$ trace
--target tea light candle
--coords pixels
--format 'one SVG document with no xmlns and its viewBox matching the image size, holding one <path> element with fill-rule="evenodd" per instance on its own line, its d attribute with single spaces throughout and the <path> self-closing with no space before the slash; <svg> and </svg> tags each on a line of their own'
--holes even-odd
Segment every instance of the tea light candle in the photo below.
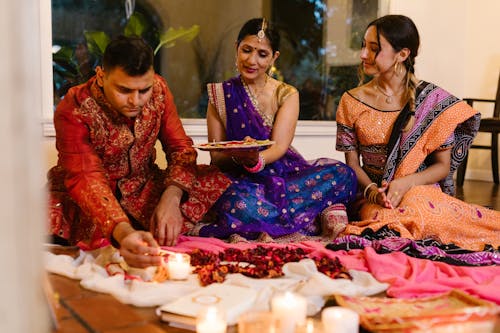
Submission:
<svg viewBox="0 0 500 333">
<path fill-rule="evenodd" d="M 201 310 L 197 317 L 196 324 L 196 333 L 226 333 L 227 327 L 227 323 L 225 319 L 225 316 L 223 311 L 214 306 L 210 306 Z"/>
<path fill-rule="evenodd" d="M 359 317 L 358 313 L 350 309 L 338 306 L 324 308 L 321 314 L 321 319 L 323 324 L 323 328 L 325 333 L 359 333 Z"/>
<path fill-rule="evenodd" d="M 313 318 L 307 318 L 305 323 L 301 325 L 297 325 L 295 332 L 296 333 L 323 333 L 323 327 L 321 321 L 317 320 Z"/>
<path fill-rule="evenodd" d="M 168 260 L 167 265 L 169 275 L 169 279 L 174 280 L 183 280 L 187 279 L 191 271 L 190 261 L 190 257 L 188 254 L 180 253 L 176 253 L 168 256 Z"/>
<path fill-rule="evenodd" d="M 284 292 L 286 293 L 274 296 L 271 301 L 271 310 L 280 321 L 281 333 L 293 333 L 297 325 L 301 325 L 305 323 L 307 314 L 307 302 L 305 298 L 292 292 Z"/>
<path fill-rule="evenodd" d="M 238 320 L 237 333 L 278 333 L 279 323 L 279 319 L 273 313 L 269 311 L 255 310 L 251 310 L 243 313 L 239 316 Z"/>
</svg>

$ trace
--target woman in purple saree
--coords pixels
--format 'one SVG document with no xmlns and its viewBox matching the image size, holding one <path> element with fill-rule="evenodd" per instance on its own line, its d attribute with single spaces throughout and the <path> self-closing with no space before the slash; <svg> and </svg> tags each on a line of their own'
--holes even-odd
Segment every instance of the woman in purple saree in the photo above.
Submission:
<svg viewBox="0 0 500 333">
<path fill-rule="evenodd" d="M 195 234 L 226 239 L 235 234 L 248 239 L 255 239 L 266 234 L 274 238 L 298 233 L 304 235 L 317 235 L 321 233 L 320 214 L 324 211 L 331 211 L 348 204 L 355 197 L 357 182 L 354 173 L 347 165 L 335 160 L 323 158 L 308 163 L 291 145 L 299 112 L 299 93 L 294 87 L 269 76 L 267 72 L 278 56 L 279 35 L 261 18 L 248 21 L 239 33 L 237 44 L 237 64 L 240 75 L 221 83 L 208 84 L 209 106 L 207 111 L 208 141 L 244 140 L 250 138 L 258 140 L 273 140 L 274 144 L 262 150 L 253 150 L 222 152 L 211 151 L 212 163 L 218 165 L 232 179 L 232 184 L 213 206 L 210 221 L 195 228 Z"/>
</svg>

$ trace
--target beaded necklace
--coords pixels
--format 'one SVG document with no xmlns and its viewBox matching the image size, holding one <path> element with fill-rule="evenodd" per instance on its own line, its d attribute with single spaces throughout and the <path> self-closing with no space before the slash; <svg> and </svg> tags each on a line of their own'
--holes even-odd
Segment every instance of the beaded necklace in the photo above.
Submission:
<svg viewBox="0 0 500 333">
<path fill-rule="evenodd" d="M 265 82 L 261 89 L 260 89 L 254 93 L 250 87 L 243 78 L 240 77 L 246 91 L 250 97 L 251 100 L 253 104 L 254 104 L 257 108 L 259 104 L 258 102 L 258 98 L 264 90 L 267 84 L 269 76 L 266 73 Z"/>
<path fill-rule="evenodd" d="M 240 75 L 240 79 L 246 92 L 250 99 L 256 111 L 260 114 L 264 121 L 264 124 L 268 126 L 272 126 L 273 121 L 273 117 L 267 114 L 260 109 L 259 104 L 257 97 L 260 96 L 266 85 L 269 77 L 270 76 L 266 75 L 266 79 L 264 84 L 262 88 L 259 92 L 257 96 L 255 96 L 252 92 L 250 88 L 243 78 Z"/>
</svg>

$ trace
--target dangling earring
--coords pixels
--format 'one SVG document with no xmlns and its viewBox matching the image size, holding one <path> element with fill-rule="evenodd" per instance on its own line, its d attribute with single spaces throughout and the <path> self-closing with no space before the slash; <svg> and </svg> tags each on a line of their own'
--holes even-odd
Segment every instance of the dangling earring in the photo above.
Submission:
<svg viewBox="0 0 500 333">
<path fill-rule="evenodd" d="M 394 65 L 394 73 L 399 76 L 399 73 L 398 73 L 400 70 L 400 64 L 397 60 Z"/>
<path fill-rule="evenodd" d="M 403 67 L 402 63 L 396 61 L 394 67 L 394 71 L 397 76 L 401 76 L 403 73 Z"/>
<path fill-rule="evenodd" d="M 269 67 L 266 72 L 268 74 L 266 75 L 272 76 L 275 70 L 274 64 L 273 64 L 270 66 Z"/>
<path fill-rule="evenodd" d="M 236 59 L 235 64 L 235 72 L 238 73 L 239 73 L 238 62 Z"/>
</svg>

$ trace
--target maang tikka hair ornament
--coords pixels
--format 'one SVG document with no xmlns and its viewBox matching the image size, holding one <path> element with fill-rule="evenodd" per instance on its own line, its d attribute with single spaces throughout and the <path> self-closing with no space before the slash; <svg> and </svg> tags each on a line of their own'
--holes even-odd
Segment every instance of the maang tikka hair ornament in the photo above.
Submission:
<svg viewBox="0 0 500 333">
<path fill-rule="evenodd" d="M 266 23 L 265 18 L 262 19 L 262 24 L 261 28 L 258 32 L 257 34 L 258 42 L 260 42 L 267 36 L 265 35 Z"/>
</svg>

